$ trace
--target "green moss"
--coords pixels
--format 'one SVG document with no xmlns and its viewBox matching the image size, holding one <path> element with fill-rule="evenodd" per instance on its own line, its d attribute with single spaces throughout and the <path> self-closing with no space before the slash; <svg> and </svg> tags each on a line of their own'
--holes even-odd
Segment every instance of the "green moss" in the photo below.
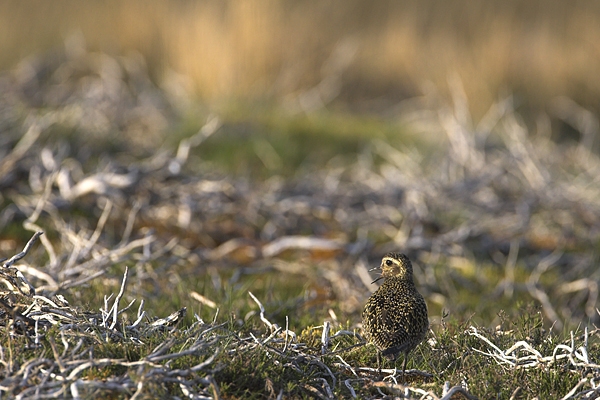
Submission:
<svg viewBox="0 0 600 400">
<path fill-rule="evenodd" d="M 276 106 L 264 104 L 257 106 L 236 102 L 223 107 L 220 114 L 222 125 L 218 132 L 214 134 L 193 150 L 188 168 L 204 168 L 207 161 L 225 172 L 262 177 L 274 175 L 290 176 L 304 169 L 313 169 L 317 166 L 322 166 L 335 159 L 338 164 L 354 160 L 357 154 L 370 145 L 372 140 L 378 138 L 393 144 L 401 144 L 407 146 L 419 145 L 424 150 L 436 146 L 412 134 L 397 123 L 372 116 L 333 111 L 292 114 Z M 173 146 L 177 146 L 180 140 L 196 133 L 201 126 L 198 117 L 194 115 L 188 117 L 175 128 L 168 142 Z M 194 159 L 204 161 L 194 163 Z"/>
</svg>

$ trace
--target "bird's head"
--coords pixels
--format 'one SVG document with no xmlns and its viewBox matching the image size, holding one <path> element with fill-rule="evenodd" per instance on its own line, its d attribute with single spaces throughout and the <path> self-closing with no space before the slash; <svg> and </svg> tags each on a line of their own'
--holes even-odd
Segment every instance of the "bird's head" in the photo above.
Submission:
<svg viewBox="0 0 600 400">
<path fill-rule="evenodd" d="M 381 270 L 381 277 L 374 281 L 373 283 L 383 278 L 389 278 L 394 277 L 406 280 L 412 281 L 413 277 L 413 271 L 411 262 L 406 255 L 399 253 L 395 253 L 387 253 L 382 259 L 381 265 L 373 270 Z"/>
</svg>

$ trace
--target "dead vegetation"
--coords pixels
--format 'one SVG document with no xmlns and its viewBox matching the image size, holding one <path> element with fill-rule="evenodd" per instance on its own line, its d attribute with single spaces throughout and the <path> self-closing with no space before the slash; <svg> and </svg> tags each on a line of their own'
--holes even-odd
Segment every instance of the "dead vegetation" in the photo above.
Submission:
<svg viewBox="0 0 600 400">
<path fill-rule="evenodd" d="M 523 1 L 455 1 L 451 3 L 441 0 L 367 2 L 363 0 L 322 3 L 295 0 L 246 2 L 214 0 L 199 2 L 180 2 L 176 5 L 131 0 L 126 3 L 114 0 L 90 1 L 82 8 L 78 1 L 63 0 L 62 7 L 22 0 L 5 0 L 0 5 L 0 26 L 5 34 L 0 35 L 0 68 L 9 68 L 31 54 L 61 44 L 66 35 L 75 34 L 74 42 L 86 40 L 90 49 L 126 54 L 132 52 L 141 54 L 148 62 L 155 78 L 169 82 L 185 82 L 185 88 L 209 102 L 218 102 L 225 98 L 251 98 L 265 96 L 294 99 L 293 106 L 303 110 L 313 110 L 339 98 L 352 102 L 360 109 L 373 109 L 382 103 L 417 95 L 424 82 L 431 82 L 445 93 L 448 71 L 456 72 L 464 81 L 464 88 L 471 102 L 470 108 L 479 118 L 496 100 L 496 94 L 510 88 L 532 107 L 549 107 L 554 96 L 565 95 L 597 111 L 597 98 L 600 88 L 597 78 L 600 56 L 596 43 L 600 42 L 599 5 L 593 0 L 566 2 L 562 0 Z"/>
<path fill-rule="evenodd" d="M 599 126 L 594 116 L 567 100 L 562 100 L 562 117 L 582 133 L 580 142 L 558 144 L 549 138 L 548 119 L 529 129 L 514 111 L 511 98 L 502 99 L 474 126 L 459 82 L 453 82 L 454 104 L 444 104 L 434 94 L 403 105 L 399 118 L 419 134 L 438 135 L 441 145 L 434 149 L 400 148 L 382 140 L 371 140 L 350 163 L 316 164 L 288 179 L 276 175 L 264 180 L 222 174 L 198 157 L 196 152 L 209 138 L 228 135 L 228 121 L 212 115 L 198 133 L 181 139 L 175 149 L 160 145 L 179 116 L 172 99 L 150 82 L 141 64 L 97 54 L 74 53 L 27 66 L 28 75 L 5 74 L 1 78 L 0 215 L 2 253 L 17 255 L 3 262 L 0 322 L 4 328 L 0 349 L 0 393 L 19 398 L 82 397 L 111 393 L 114 397 L 183 396 L 191 398 L 224 397 L 368 397 L 449 398 L 459 392 L 468 398 L 518 392 L 566 398 L 597 398 L 600 377 L 598 335 L 598 245 L 600 241 L 600 159 L 592 150 Z M 359 313 L 372 287 L 367 265 L 387 251 L 398 249 L 412 255 L 418 285 L 430 304 L 433 332 L 415 357 L 416 372 L 408 383 L 396 382 L 394 369 L 381 381 L 371 368 L 370 347 L 361 346 Z M 259 295 L 243 277 L 270 275 L 279 278 Z M 538 305 L 543 317 L 537 322 L 517 322 L 528 304 Z M 288 309 L 282 309 L 289 285 L 292 280 L 302 293 Z M 514 370 L 525 370 L 520 387 L 512 380 Z M 458 322 L 447 322 L 445 312 Z M 499 327 L 486 330 L 478 325 Z"/>
</svg>

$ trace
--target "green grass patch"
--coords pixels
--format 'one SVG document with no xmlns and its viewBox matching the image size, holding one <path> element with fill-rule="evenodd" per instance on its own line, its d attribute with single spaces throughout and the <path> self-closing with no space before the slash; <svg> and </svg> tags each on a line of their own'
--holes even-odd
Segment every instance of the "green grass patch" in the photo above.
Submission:
<svg viewBox="0 0 600 400">
<path fill-rule="evenodd" d="M 415 135 L 399 123 L 370 115 L 352 114 L 341 111 L 327 111 L 291 114 L 277 106 L 263 104 L 251 106 L 238 102 L 234 102 L 224 107 L 219 115 L 223 124 L 221 128 L 192 152 L 197 162 L 192 161 L 189 167 L 205 169 L 207 162 L 226 172 L 262 178 L 274 175 L 291 176 L 307 170 L 311 171 L 324 166 L 331 162 L 349 165 L 374 139 L 380 139 L 393 145 L 418 146 L 424 150 L 438 146 L 424 137 Z M 177 145 L 179 140 L 195 134 L 200 128 L 198 116 L 190 116 L 180 123 L 168 140 L 171 146 Z"/>
</svg>

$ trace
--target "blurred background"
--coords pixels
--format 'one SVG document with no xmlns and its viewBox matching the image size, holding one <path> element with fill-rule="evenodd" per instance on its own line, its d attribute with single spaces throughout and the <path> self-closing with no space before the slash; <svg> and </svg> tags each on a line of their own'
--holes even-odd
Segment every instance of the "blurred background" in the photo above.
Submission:
<svg viewBox="0 0 600 400">
<path fill-rule="evenodd" d="M 600 86 L 600 4 L 594 0 L 571 1 L 558 0 L 508 1 L 475 0 L 369 1 L 359 0 L 337 1 L 197 1 L 181 0 L 165 2 L 98 0 L 84 2 L 64 0 L 49 2 L 5 0 L 0 5 L 0 70 L 12 69 L 25 58 L 61 48 L 65 43 L 114 56 L 142 55 L 153 80 L 162 85 L 178 77 L 182 87 L 194 97 L 214 106 L 234 100 L 271 100 L 293 105 L 309 111 L 333 103 L 356 112 L 384 112 L 404 99 L 420 95 L 432 84 L 440 93 L 448 93 L 448 78 L 457 77 L 462 83 L 473 116 L 477 121 L 501 95 L 514 94 L 519 108 L 528 112 L 547 111 L 556 96 L 566 96 L 588 109 L 598 111 Z"/>
<path fill-rule="evenodd" d="M 127 258 L 106 257 L 94 269 L 79 267 L 99 245 L 109 253 L 131 239 L 149 240 L 143 255 L 126 253 L 139 267 L 137 295 L 155 299 L 159 311 L 189 304 L 189 290 L 196 290 L 238 311 L 249 307 L 245 290 L 266 295 L 277 310 L 284 299 L 314 307 L 328 317 L 326 303 L 342 317 L 358 324 L 363 303 L 373 288 L 367 271 L 388 251 L 402 249 L 415 261 L 417 280 L 430 302 L 432 321 L 440 322 L 446 310 L 461 318 L 477 318 L 486 325 L 499 322 L 498 307 L 519 313 L 518 303 L 544 305 L 545 316 L 558 327 L 597 319 L 600 228 L 600 169 L 597 115 L 600 111 L 600 3 L 596 1 L 529 0 L 313 1 L 296 0 L 226 1 L 59 0 L 50 2 L 0 1 L 0 248 L 6 255 L 19 250 L 34 230 L 46 230 L 38 256 L 53 278 L 48 287 L 80 275 L 82 283 L 99 273 L 119 280 Z M 75 238 L 89 234 L 97 224 L 106 230 L 92 236 L 98 242 L 81 245 Z M 543 290 L 561 295 L 553 306 Z M 478 294 L 491 294 L 496 302 L 481 302 Z M 294 291 L 272 291 L 293 283 Z M 204 318 L 212 318 L 212 309 L 202 308 Z M 168 271 L 171 282 L 158 279 Z M 228 297 L 235 292 L 240 305 Z"/>
<path fill-rule="evenodd" d="M 436 373 L 438 389 L 450 382 L 468 382 L 481 398 L 517 398 L 519 390 L 549 399 L 595 382 L 588 364 L 557 364 L 555 345 L 583 341 L 582 330 L 588 327 L 597 340 L 589 360 L 598 360 L 600 256 L 600 5 L 599 0 L 316 0 L 158 0 L 1 0 L 0 5 L 0 260 L 20 252 L 34 232 L 45 232 L 16 267 L 42 295 L 64 294 L 73 307 L 108 308 L 107 294 L 118 292 L 127 266 L 128 282 L 123 298 L 143 300 L 150 319 L 180 311 L 190 325 L 197 315 L 206 321 L 229 322 L 231 330 L 263 330 L 251 292 L 263 303 L 268 320 L 289 329 L 320 354 L 321 324 L 361 333 L 361 313 L 367 297 L 375 290 L 373 269 L 390 250 L 406 253 L 413 262 L 415 283 L 428 302 L 432 342 L 419 348 L 421 366 Z M 492 361 L 484 369 L 467 330 L 470 324 L 490 328 L 501 338 L 534 341 L 553 368 L 531 368 L 527 379 L 543 381 L 544 391 L 523 382 L 525 375 L 499 367 Z M 299 382 L 278 370 L 252 386 L 239 385 L 240 376 L 254 376 L 262 349 L 272 335 L 249 357 L 245 351 L 221 351 L 218 362 L 227 366 L 215 375 L 226 398 L 243 398 L 272 386 L 286 388 Z M 0 324 L 15 318 L 16 303 L 0 307 Z M 1 348 L 22 349 L 7 332 Z M 336 365 L 338 387 L 350 375 Z M 135 321 L 135 306 L 120 316 Z M 314 396 L 314 392 L 292 392 L 289 397 Z M 545 334 L 563 335 L 557 342 Z M 33 394 L 39 381 L 31 378 Z"/>
</svg>

